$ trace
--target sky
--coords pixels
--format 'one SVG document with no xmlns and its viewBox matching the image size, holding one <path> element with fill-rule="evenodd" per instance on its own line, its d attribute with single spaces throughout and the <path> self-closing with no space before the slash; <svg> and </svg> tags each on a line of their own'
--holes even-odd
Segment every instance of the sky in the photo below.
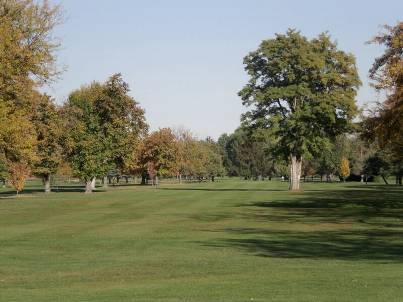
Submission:
<svg viewBox="0 0 403 302">
<path fill-rule="evenodd" d="M 364 43 L 381 30 L 383 24 L 396 24 L 403 16 L 403 1 L 392 0 L 374 1 L 341 0 L 337 1 L 311 0 L 300 1 L 226 0 L 172 0 L 168 1 L 148 0 L 53 0 L 63 6 L 65 22 L 55 30 L 55 35 L 60 39 L 62 46 L 58 53 L 58 64 L 67 68 L 57 82 L 47 89 L 60 105 L 65 101 L 71 91 L 94 81 L 104 81 L 114 73 L 120 73 L 131 88 L 130 93 L 145 110 L 147 120 L 152 131 L 164 127 L 185 127 L 201 138 L 209 136 L 216 138 L 223 133 L 231 133 L 239 126 L 241 114 L 246 110 L 237 94 L 248 80 L 243 64 L 243 57 L 258 47 L 262 40 L 273 38 L 276 33 L 284 33 L 289 28 L 299 29 L 303 35 L 311 38 L 326 30 L 338 44 L 339 48 L 356 56 L 358 69 L 363 84 L 356 99 L 361 106 L 382 99 L 368 84 L 368 71 L 374 59 L 382 53 L 382 47 Z"/>
</svg>

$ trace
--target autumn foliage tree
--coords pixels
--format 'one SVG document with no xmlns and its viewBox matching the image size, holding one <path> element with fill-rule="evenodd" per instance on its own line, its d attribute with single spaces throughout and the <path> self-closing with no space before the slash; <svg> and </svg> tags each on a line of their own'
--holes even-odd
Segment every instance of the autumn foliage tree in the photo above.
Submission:
<svg viewBox="0 0 403 302">
<path fill-rule="evenodd" d="M 0 143 L 0 152 L 9 168 L 12 183 L 19 184 L 25 179 L 23 171 L 32 167 L 35 160 L 37 148 L 37 128 L 33 123 L 38 101 L 42 100 L 42 95 L 38 90 L 46 83 L 52 82 L 56 78 L 60 71 L 57 66 L 55 53 L 59 47 L 59 41 L 53 37 L 54 27 L 62 22 L 62 16 L 60 6 L 54 5 L 47 1 L 21 0 L 0 0 Z"/>
<path fill-rule="evenodd" d="M 371 42 L 386 46 L 385 53 L 376 59 L 369 73 L 370 77 L 373 81 L 373 85 L 375 89 L 386 93 L 386 100 L 378 105 L 369 117 L 363 122 L 363 136 L 377 142 L 381 149 L 387 149 L 391 154 L 391 162 L 394 166 L 394 173 L 396 176 L 396 182 L 401 185 L 402 184 L 403 164 L 403 75 L 403 22 L 399 22 L 396 26 L 384 26 L 385 31 L 374 37 Z"/>
<path fill-rule="evenodd" d="M 152 133 L 144 139 L 141 148 L 139 159 L 140 166 L 142 167 L 142 183 L 145 183 L 146 174 L 143 172 L 146 172 L 153 182 L 157 182 L 156 176 L 171 176 L 176 175 L 178 168 L 178 145 L 173 131 L 169 128 L 163 128 Z"/>
<path fill-rule="evenodd" d="M 53 32 L 54 28 L 62 22 L 62 12 L 60 6 L 52 4 L 48 1 L 20 0 L 0 0 L 0 64 L 1 68 L 0 77 L 0 101 L 11 101 L 16 104 L 21 105 L 25 105 L 33 100 L 31 94 L 44 84 L 54 80 L 60 71 L 57 67 L 55 54 L 60 45 L 58 40 L 54 37 Z"/>
<path fill-rule="evenodd" d="M 340 176 L 344 182 L 349 175 L 350 175 L 350 169 L 349 162 L 347 158 L 343 157 L 341 160 L 340 167 Z"/>
<path fill-rule="evenodd" d="M 15 188 L 17 195 L 23 190 L 25 183 L 26 178 L 29 176 L 30 170 L 29 166 L 27 163 L 23 162 L 11 162 L 9 165 L 9 181 L 11 185 Z"/>
</svg>

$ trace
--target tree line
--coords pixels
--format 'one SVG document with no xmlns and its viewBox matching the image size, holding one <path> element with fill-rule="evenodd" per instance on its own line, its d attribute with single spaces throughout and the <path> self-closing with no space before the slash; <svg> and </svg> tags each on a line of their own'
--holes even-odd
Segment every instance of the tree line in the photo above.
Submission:
<svg viewBox="0 0 403 302">
<path fill-rule="evenodd" d="M 180 182 L 183 178 L 200 180 L 225 175 L 259 179 L 264 177 L 283 176 L 290 180 L 290 189 L 298 191 L 301 178 L 316 175 L 330 179 L 336 176 L 343 180 L 364 176 L 366 180 L 379 174 L 386 182 L 389 175 L 395 175 L 397 183 L 402 183 L 402 71 L 403 25 L 401 21 L 395 26 L 386 26 L 384 31 L 370 42 L 385 45 L 385 53 L 375 61 L 369 73 L 374 89 L 385 92 L 386 101 L 377 105 L 368 115 L 361 115 L 355 99 L 360 83 L 354 56 L 339 49 L 327 33 L 309 40 L 296 30 L 291 30 L 272 39 L 264 40 L 256 51 L 249 53 L 243 60 L 250 80 L 238 94 L 248 110 L 242 117 L 240 127 L 232 134 L 224 134 L 217 140 L 196 138 L 189 130 L 164 128 L 150 133 L 143 109 L 129 93 L 129 87 L 120 74 L 114 74 L 103 83 L 95 82 L 83 86 L 71 92 L 64 104 L 58 106 L 50 96 L 43 92 L 43 87 L 57 80 L 63 70 L 56 65 L 56 55 L 61 43 L 53 35 L 55 27 L 63 22 L 62 8 L 47 1 L 19 0 L 0 0 L 0 177 L 10 183 L 19 192 L 28 176 L 35 175 L 43 179 L 46 193 L 51 190 L 51 176 L 68 170 L 85 183 L 85 192 L 92 192 L 97 177 L 107 186 L 107 177 L 113 175 L 138 175 L 144 185 L 149 181 L 158 185 L 158 177 L 176 177 Z"/>
</svg>

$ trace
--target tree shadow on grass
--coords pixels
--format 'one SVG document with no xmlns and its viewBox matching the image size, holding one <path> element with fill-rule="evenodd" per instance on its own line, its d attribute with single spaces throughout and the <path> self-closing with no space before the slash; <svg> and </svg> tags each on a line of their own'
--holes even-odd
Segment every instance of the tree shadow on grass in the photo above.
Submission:
<svg viewBox="0 0 403 302">
<path fill-rule="evenodd" d="M 237 238 L 217 240 L 202 244 L 211 247 L 229 247 L 236 248 L 248 253 L 263 257 L 286 258 L 327 259 L 350 260 L 379 260 L 391 262 L 403 262 L 403 231 L 397 231 L 378 230 L 330 231 L 306 232 L 272 231 L 274 232 L 263 232 L 260 230 L 244 229 L 236 229 L 228 232 L 234 233 L 238 236 L 242 234 L 248 236 L 248 238 Z"/>
<path fill-rule="evenodd" d="M 387 188 L 383 187 L 362 187 L 333 190 L 311 191 L 304 192 L 293 196 L 292 200 L 286 198 L 291 196 L 285 196 L 284 200 L 261 201 L 238 205 L 246 208 L 241 212 L 240 217 L 246 224 L 250 221 L 276 223 L 277 228 L 269 229 L 266 224 L 264 228 L 226 228 L 222 231 L 231 237 L 202 243 L 204 245 L 218 247 L 232 247 L 262 257 L 325 259 L 356 260 L 379 260 L 395 262 L 403 262 L 403 189 L 398 187 Z M 286 230 L 277 229 L 285 226 Z"/>
<path fill-rule="evenodd" d="M 359 189 L 335 190 L 326 190 L 307 192 L 303 194 L 297 195 L 291 200 L 260 201 L 239 205 L 248 207 L 252 209 L 261 209 L 257 211 L 244 212 L 252 219 L 265 219 L 269 221 L 300 222 L 327 223 L 367 223 L 387 227 L 393 222 L 393 226 L 403 226 L 403 189 L 398 187 L 389 189 L 368 187 L 364 188 L 360 187 Z"/>
<path fill-rule="evenodd" d="M 287 190 L 279 189 L 253 189 L 233 188 L 183 188 L 178 187 L 174 188 L 159 188 L 159 190 L 164 190 L 183 191 L 198 191 L 217 192 L 270 192 L 285 191 Z"/>
</svg>

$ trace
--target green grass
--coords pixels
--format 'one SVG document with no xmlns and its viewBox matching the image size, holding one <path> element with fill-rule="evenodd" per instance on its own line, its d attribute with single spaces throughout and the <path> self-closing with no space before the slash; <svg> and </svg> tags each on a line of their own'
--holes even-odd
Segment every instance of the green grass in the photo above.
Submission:
<svg viewBox="0 0 403 302">
<path fill-rule="evenodd" d="M 294 193 L 288 192 L 286 182 L 255 182 L 228 180 L 215 183 L 162 185 L 159 189 L 137 186 L 123 186 L 90 195 L 78 193 L 73 186 L 67 192 L 44 195 L 32 187 L 16 199 L 4 190 L 0 194 L 0 301 L 50 301 L 237 301 L 403 301 L 403 190 L 395 186 L 367 185 L 358 183 L 340 184 L 303 184 L 304 192 Z"/>
</svg>

